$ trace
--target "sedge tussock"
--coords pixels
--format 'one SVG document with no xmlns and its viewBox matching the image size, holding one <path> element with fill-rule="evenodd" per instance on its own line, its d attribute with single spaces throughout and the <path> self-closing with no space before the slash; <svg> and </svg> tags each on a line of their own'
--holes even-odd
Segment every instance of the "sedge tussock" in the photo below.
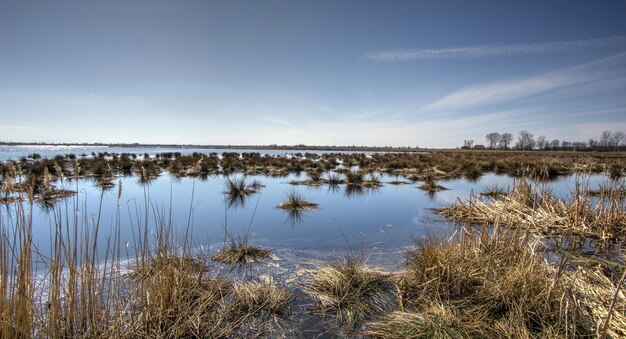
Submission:
<svg viewBox="0 0 626 339">
<path fill-rule="evenodd" d="M 354 260 L 346 260 L 346 261 L 307 271 L 310 278 L 303 285 L 304 291 L 315 301 L 313 312 L 322 316 L 331 314 L 337 322 L 353 325 L 366 317 L 384 312 L 393 303 L 393 299 L 390 295 L 391 286 L 388 274 L 368 268 L 364 264 Z"/>
<path fill-rule="evenodd" d="M 438 192 L 443 190 L 447 190 L 447 188 L 436 183 L 437 182 L 432 181 L 428 181 L 423 184 L 416 187 L 420 189 L 429 192 Z"/>
<path fill-rule="evenodd" d="M 306 201 L 304 197 L 299 193 L 295 191 L 287 192 L 287 200 L 279 204 L 278 208 L 286 210 L 295 211 L 304 211 L 306 210 L 317 209 L 320 205 Z"/>
<path fill-rule="evenodd" d="M 407 268 L 398 278 L 396 284 L 402 313 L 393 314 L 367 325 L 366 333 L 380 337 L 400 338 L 403 334 L 407 337 L 540 337 L 595 336 L 609 312 L 610 305 L 616 290 L 609 279 L 601 273 L 577 270 L 569 272 L 545 263 L 542 255 L 534 252 L 532 244 L 527 243 L 526 236 L 519 233 L 501 232 L 496 228 L 490 236 L 484 231 L 478 234 L 463 234 L 461 238 L 444 240 L 430 239 L 419 242 L 416 250 L 406 253 Z M 626 329 L 625 316 L 626 300 L 620 291 L 609 328 L 611 337 L 621 337 Z M 446 310 L 434 314 L 433 309 Z M 383 335 L 388 329 L 390 334 Z"/>
<path fill-rule="evenodd" d="M 237 265 L 254 263 L 265 260 L 270 256 L 271 252 L 270 250 L 265 249 L 242 243 L 237 243 L 235 244 L 231 244 L 211 257 L 212 260 L 231 265 Z"/>
<path fill-rule="evenodd" d="M 251 314 L 260 316 L 267 315 L 276 318 L 283 318 L 288 314 L 289 304 L 296 298 L 291 292 L 274 284 L 267 284 L 253 281 L 235 283 L 234 288 L 234 296 L 233 303 L 235 310 L 239 313 Z"/>
<path fill-rule="evenodd" d="M 368 323 L 366 330 L 362 332 L 367 337 L 391 339 L 420 338 L 472 338 L 477 336 L 481 336 L 479 331 L 472 327 L 472 323 L 467 319 L 463 319 L 454 313 L 452 309 L 443 305 L 434 305 L 419 313 L 395 311 L 385 316 L 380 320 Z"/>
<path fill-rule="evenodd" d="M 458 201 L 445 208 L 436 209 L 437 212 L 454 220 L 466 223 L 494 225 L 499 224 L 511 227 L 526 228 L 535 233 L 550 234 L 568 234 L 604 240 L 614 240 L 626 234 L 626 212 L 621 196 L 621 192 L 613 190 L 597 199 L 595 203 L 590 200 L 588 191 L 576 186 L 576 190 L 572 195 L 571 199 L 559 199 L 548 189 L 533 188 L 528 182 L 522 180 L 515 183 L 510 193 L 505 195 L 501 195 L 496 199 L 481 199 L 475 196 L 466 201 Z"/>
</svg>

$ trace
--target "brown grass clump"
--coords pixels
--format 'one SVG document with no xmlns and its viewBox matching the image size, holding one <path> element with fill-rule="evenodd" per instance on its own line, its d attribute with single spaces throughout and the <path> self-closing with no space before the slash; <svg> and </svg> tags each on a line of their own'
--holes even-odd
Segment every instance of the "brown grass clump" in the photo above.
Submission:
<svg viewBox="0 0 626 339">
<path fill-rule="evenodd" d="M 317 209 L 320 205 L 306 201 L 300 193 L 295 191 L 287 192 L 287 200 L 278 205 L 278 208 L 294 211 L 302 211 L 306 210 Z"/>
<path fill-rule="evenodd" d="M 136 307 L 133 316 L 125 320 L 131 322 L 124 326 L 124 337 L 153 337 L 170 338 L 203 336 L 210 337 L 219 337 L 232 332 L 237 327 L 237 323 L 229 320 L 224 310 L 227 306 L 226 296 L 233 288 L 227 280 L 211 278 L 206 275 L 203 262 L 185 257 L 157 256 L 155 259 L 141 266 L 131 275 L 136 284 L 134 303 Z"/>
<path fill-rule="evenodd" d="M 239 313 L 261 316 L 270 316 L 278 319 L 287 315 L 289 309 L 289 305 L 295 298 L 294 294 L 283 288 L 279 287 L 274 284 L 266 284 L 253 281 L 243 282 L 235 283 L 234 288 L 234 297 L 233 301 L 234 309 Z"/>
<path fill-rule="evenodd" d="M 433 305 L 418 313 L 395 311 L 383 317 L 381 320 L 369 323 L 364 333 L 367 337 L 391 339 L 420 338 L 471 338 L 475 331 L 471 327 L 471 323 L 466 322 L 467 319 L 460 319 L 450 308 L 443 305 Z"/>
<path fill-rule="evenodd" d="M 434 181 L 427 181 L 423 184 L 416 187 L 427 192 L 438 192 L 443 190 L 447 190 L 447 188 L 438 184 Z"/>
<path fill-rule="evenodd" d="M 394 302 L 390 293 L 391 287 L 388 274 L 371 269 L 366 266 L 361 262 L 355 260 L 347 259 L 345 261 L 316 269 L 307 271 L 311 278 L 303 284 L 304 291 L 316 301 L 313 309 L 314 313 L 324 316 L 328 314 L 332 314 L 337 322 L 353 325 L 366 317 L 384 312 Z"/>
<path fill-rule="evenodd" d="M 258 192 L 263 186 L 261 182 L 257 180 L 253 180 L 252 182 L 248 182 L 245 177 L 235 178 L 228 177 L 225 181 L 224 185 L 225 187 L 224 193 L 226 197 L 229 207 L 234 206 L 243 206 L 247 198 L 252 195 Z"/>
<path fill-rule="evenodd" d="M 537 185 L 533 188 L 528 182 L 522 180 L 515 183 L 510 194 L 500 196 L 496 199 L 484 200 L 474 196 L 468 201 L 459 201 L 445 208 L 435 209 L 439 213 L 460 222 L 491 225 L 498 224 L 514 227 L 527 228 L 533 232 L 545 234 L 568 234 L 604 240 L 613 240 L 626 235 L 626 213 L 622 199 L 622 193 L 616 189 L 604 193 L 595 203 L 588 199 L 591 195 L 588 190 L 582 189 L 579 184 L 569 200 L 556 198 L 550 190 L 540 189 Z"/>
<path fill-rule="evenodd" d="M 265 249 L 249 245 L 243 241 L 238 243 L 232 243 L 227 247 L 210 257 L 212 260 L 232 265 L 238 265 L 254 263 L 267 259 L 270 255 L 272 251 Z"/>
<path fill-rule="evenodd" d="M 564 273 L 562 278 L 564 282 L 573 292 L 573 296 L 572 300 L 581 305 L 578 309 L 580 318 L 591 327 L 597 329 L 597 336 L 602 337 L 605 335 L 610 338 L 621 338 L 626 337 L 626 294 L 624 291 L 625 283 L 621 280 L 614 284 L 601 270 L 579 267 L 577 270 Z"/>
<path fill-rule="evenodd" d="M 399 302 L 404 313 L 395 313 L 369 325 L 367 332 L 380 337 L 387 330 L 391 331 L 389 337 L 394 338 L 409 334 L 414 337 L 506 337 L 511 335 L 525 337 L 564 335 L 588 335 L 594 330 L 578 318 L 577 304 L 573 303 L 565 305 L 563 300 L 571 300 L 568 288 L 559 281 L 561 271 L 546 265 L 541 255 L 533 253 L 525 238 L 519 239 L 516 234 L 501 234 L 496 229 L 491 237 L 485 232 L 475 235 L 465 234 L 458 240 L 438 241 L 432 239 L 418 243 L 418 249 L 407 254 L 407 268 L 397 281 Z"/>
</svg>

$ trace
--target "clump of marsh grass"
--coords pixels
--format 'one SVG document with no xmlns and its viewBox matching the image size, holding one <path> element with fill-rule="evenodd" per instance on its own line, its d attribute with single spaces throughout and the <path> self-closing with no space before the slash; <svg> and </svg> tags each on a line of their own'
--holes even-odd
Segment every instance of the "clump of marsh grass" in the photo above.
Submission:
<svg viewBox="0 0 626 339">
<path fill-rule="evenodd" d="M 596 329 L 596 336 L 602 338 L 615 338 L 626 337 L 626 294 L 624 291 L 624 275 L 615 283 L 599 269 L 579 267 L 574 271 L 565 272 L 562 278 L 564 282 L 572 291 L 572 299 L 584 306 L 579 308 L 580 317 L 589 323 L 592 328 Z"/>
<path fill-rule="evenodd" d="M 411 182 L 403 180 L 397 180 L 397 179 L 395 180 L 387 181 L 388 184 L 393 185 L 399 186 L 400 185 L 406 185 L 411 184 Z"/>
<path fill-rule="evenodd" d="M 244 205 L 247 198 L 252 195 L 258 192 L 261 187 L 263 187 L 262 183 L 258 180 L 249 183 L 245 177 L 234 178 L 232 177 L 227 177 L 224 183 L 225 188 L 224 193 L 228 202 L 229 207 L 236 206 L 240 206 Z"/>
<path fill-rule="evenodd" d="M 441 240 L 429 238 L 417 242 L 417 249 L 406 254 L 407 268 L 397 280 L 398 296 L 402 312 L 392 314 L 368 325 L 367 333 L 380 337 L 387 330 L 390 338 L 398 338 L 408 334 L 413 337 L 508 337 L 515 335 L 530 337 L 591 335 L 594 330 L 584 319 L 579 318 L 581 305 L 575 302 L 570 289 L 561 279 L 562 267 L 558 269 L 544 264 L 541 254 L 535 254 L 523 233 L 502 233 L 496 228 L 490 236 L 485 230 L 478 233 L 464 233 L 455 239 Z"/>
<path fill-rule="evenodd" d="M 230 241 L 232 242 L 223 249 L 211 257 L 212 260 L 231 265 L 239 265 L 255 263 L 267 259 L 270 255 L 272 251 L 247 244 L 247 241 Z"/>
<path fill-rule="evenodd" d="M 388 274 L 368 268 L 362 261 L 348 258 L 343 261 L 306 271 L 310 278 L 303 283 L 304 291 L 316 302 L 313 306 L 313 312 L 322 316 L 331 314 L 337 322 L 352 326 L 366 317 L 384 312 L 393 304 L 393 298 L 390 292 L 392 287 Z"/>
<path fill-rule="evenodd" d="M 624 169 L 624 165 L 616 162 L 609 165 L 607 171 L 611 179 L 618 179 L 622 177 L 623 175 Z"/>
<path fill-rule="evenodd" d="M 367 324 L 367 328 L 363 332 L 364 336 L 376 338 L 394 339 L 417 338 L 470 338 L 478 333 L 470 320 L 459 317 L 449 306 L 433 304 L 419 313 L 396 311 L 386 315 L 382 319 Z"/>
<path fill-rule="evenodd" d="M 363 184 L 364 178 L 364 173 L 361 171 L 349 171 L 345 173 L 346 181 L 346 183 L 349 185 L 359 186 Z"/>
<path fill-rule="evenodd" d="M 177 257 L 169 255 L 155 257 L 136 268 L 131 275 L 136 286 L 135 290 L 136 296 L 134 302 L 137 308 L 131 322 L 124 331 L 129 336 L 170 337 L 193 337 L 201 333 L 208 336 L 221 336 L 232 332 L 237 326 L 236 322 L 231 321 L 226 313 L 227 305 L 227 295 L 232 292 L 232 284 L 226 280 L 207 276 L 204 261 L 197 259 L 193 259 L 186 255 Z"/>
<path fill-rule="evenodd" d="M 505 187 L 500 186 L 496 183 L 495 185 L 487 187 L 484 188 L 482 192 L 479 193 L 479 195 L 494 198 L 500 198 L 507 194 L 507 191 Z"/>
<path fill-rule="evenodd" d="M 510 193 L 489 201 L 485 201 L 475 196 L 466 201 L 458 201 L 444 208 L 436 209 L 438 213 L 458 221 L 468 223 L 493 225 L 498 223 L 510 227 L 527 228 L 536 233 L 561 234 L 568 234 L 599 239 L 604 241 L 618 238 L 626 234 L 626 212 L 623 207 L 621 191 L 611 189 L 595 202 L 591 202 L 589 191 L 583 188 L 578 183 L 570 199 L 557 199 L 549 189 L 540 189 L 536 184 L 534 188 L 525 179 L 515 182 Z"/>
<path fill-rule="evenodd" d="M 289 184 L 294 185 L 315 186 L 320 186 L 324 184 L 325 180 L 321 178 L 321 174 L 318 172 L 313 172 L 309 174 L 310 178 L 303 180 L 293 180 L 289 182 Z"/>
<path fill-rule="evenodd" d="M 363 181 L 362 185 L 365 187 L 372 188 L 379 188 L 383 186 L 380 176 L 378 176 L 374 174 L 370 174 L 368 178 L 367 179 Z"/>
<path fill-rule="evenodd" d="M 317 204 L 306 201 L 304 197 L 299 192 L 295 191 L 289 191 L 287 194 L 287 199 L 283 202 L 278 205 L 278 208 L 286 210 L 295 211 L 302 211 L 320 208 L 318 204 Z"/>
<path fill-rule="evenodd" d="M 262 283 L 254 281 L 238 282 L 234 284 L 233 306 L 234 305 L 233 311 L 237 313 L 261 316 L 269 316 L 275 319 L 280 319 L 286 316 L 289 310 L 289 304 L 295 299 L 295 295 L 289 291 L 272 283 Z"/>
<path fill-rule="evenodd" d="M 427 181 L 416 187 L 424 191 L 431 192 L 438 192 L 443 190 L 447 190 L 447 188 L 438 184 L 433 180 L 427 180 Z"/>
<path fill-rule="evenodd" d="M 344 182 L 339 175 L 331 173 L 330 173 L 325 181 L 331 188 L 335 188 L 344 183 Z"/>
</svg>

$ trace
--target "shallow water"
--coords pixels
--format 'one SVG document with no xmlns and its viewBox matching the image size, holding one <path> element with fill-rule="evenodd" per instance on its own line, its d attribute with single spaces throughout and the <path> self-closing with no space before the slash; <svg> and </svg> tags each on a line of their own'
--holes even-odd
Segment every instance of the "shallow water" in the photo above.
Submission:
<svg viewBox="0 0 626 339">
<path fill-rule="evenodd" d="M 258 179 L 265 185 L 260 192 L 249 197 L 243 206 L 228 206 L 223 193 L 225 177 L 215 176 L 202 180 L 195 178 L 178 178 L 165 174 L 142 186 L 135 177 L 124 177 L 115 181 L 116 187 L 103 192 L 89 180 L 65 182 L 63 187 L 79 191 L 78 195 L 60 202 L 52 210 L 36 203 L 32 209 L 34 243 L 40 253 L 49 254 L 56 221 L 61 218 L 63 223 L 78 209 L 78 224 L 81 232 L 87 222 L 91 227 L 100 220 L 98 251 L 102 257 L 106 251 L 108 238 L 113 232 L 119 215 L 120 237 L 123 244 L 128 243 L 128 247 L 123 249 L 123 258 L 133 258 L 133 246 L 139 233 L 136 227 L 145 223 L 146 213 L 150 227 L 150 240 L 156 237 L 156 219 L 172 220 L 174 232 L 180 237 L 188 231 L 193 247 L 210 252 L 222 247 L 226 231 L 229 238 L 240 239 L 247 237 L 249 243 L 271 249 L 275 255 L 274 260 L 307 261 L 343 255 L 350 251 L 367 258 L 369 262 L 393 269 L 403 261 L 399 259 L 402 249 L 414 245 L 414 238 L 429 235 L 448 236 L 457 229 L 453 223 L 433 213 L 432 208 L 445 206 L 457 199 L 466 199 L 474 192 L 479 192 L 494 185 L 505 186 L 513 183 L 513 178 L 491 174 L 484 175 L 476 182 L 459 179 L 440 182 L 448 189 L 432 195 L 416 188 L 416 184 L 398 185 L 386 184 L 378 189 L 365 189 L 361 192 L 346 191 L 346 185 L 340 185 L 335 191 L 327 187 L 291 186 L 288 181 L 306 178 L 295 175 L 279 178 L 250 176 L 248 180 Z M 309 201 L 319 204 L 319 209 L 304 212 L 299 219 L 290 218 L 289 213 L 277 207 L 291 190 L 299 192 Z M 559 196 L 568 197 L 579 177 L 564 177 L 545 184 Z M 603 175 L 584 178 L 593 187 L 606 180 Z M 3 223 L 8 225 L 12 207 L 5 205 L 2 211 Z M 388 182 L 397 178 L 383 176 L 381 181 Z M 69 220 L 71 229 L 75 220 Z M 118 200 L 120 182 L 122 189 Z"/>
<path fill-rule="evenodd" d="M 419 184 L 395 185 L 387 183 L 400 178 L 389 176 L 381 176 L 384 186 L 377 189 L 364 189 L 360 192 L 346 190 L 346 184 L 330 190 L 328 186 L 315 187 L 290 185 L 289 181 L 306 179 L 306 175 L 291 175 L 284 177 L 248 176 L 248 182 L 257 179 L 265 185 L 258 193 L 249 197 L 243 206 L 229 207 L 224 195 L 225 176 L 211 176 L 204 180 L 197 178 L 178 178 L 166 173 L 144 185 L 140 184 L 136 176 L 117 178 L 113 189 L 103 191 L 88 179 L 66 181 L 56 186 L 78 191 L 77 195 L 59 202 L 53 209 L 37 204 L 32 205 L 33 245 L 43 257 L 52 257 L 52 241 L 59 218 L 63 224 L 72 232 L 76 224 L 79 237 L 87 230 L 92 231 L 98 219 L 100 227 L 97 249 L 101 260 L 107 252 L 108 242 L 118 224 L 121 244 L 126 244 L 118 258 L 122 273 L 134 265 L 134 244 L 139 234 L 138 225 L 143 225 L 147 216 L 149 228 L 149 238 L 155 243 L 157 219 L 172 220 L 173 229 L 179 239 L 188 230 L 191 244 L 196 252 L 210 255 L 222 248 L 225 235 L 237 239 L 247 237 L 248 243 L 270 249 L 272 254 L 269 260 L 232 271 L 230 266 L 212 262 L 212 268 L 234 279 L 252 277 L 259 280 L 273 280 L 302 296 L 299 287 L 306 276 L 302 271 L 349 254 L 363 257 L 367 265 L 386 271 L 400 271 L 403 265 L 403 250 L 413 247 L 415 238 L 431 235 L 445 237 L 452 235 L 459 228 L 454 223 L 433 213 L 432 208 L 442 207 L 458 199 L 465 200 L 474 192 L 480 192 L 495 185 L 507 188 L 515 179 L 504 175 L 486 174 L 474 182 L 458 179 L 438 182 L 448 189 L 431 195 L 415 187 Z M 307 336 L 344 336 L 342 329 L 311 315 L 307 310 L 306 298 L 296 304 L 284 332 L 275 334 L 282 337 Z M 582 183 L 594 188 L 609 180 L 603 175 L 583 176 L 566 176 L 540 185 L 550 189 L 559 197 L 568 197 L 574 190 L 576 183 Z M 320 208 L 305 212 L 300 219 L 291 219 L 286 211 L 277 208 L 291 190 L 301 193 L 308 201 L 319 204 Z M 47 300 L 47 266 L 36 265 L 36 286 L 38 303 L 43 306 Z M 2 205 L 0 209 L 0 218 L 3 228 L 13 224 L 14 205 Z M 111 149 L 107 152 L 125 152 Z M 216 150 L 204 150 L 209 153 Z"/>
</svg>

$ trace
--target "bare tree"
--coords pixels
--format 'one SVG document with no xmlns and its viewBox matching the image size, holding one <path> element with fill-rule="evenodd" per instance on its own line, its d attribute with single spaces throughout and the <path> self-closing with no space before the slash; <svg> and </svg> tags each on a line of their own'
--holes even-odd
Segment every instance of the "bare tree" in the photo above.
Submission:
<svg viewBox="0 0 626 339">
<path fill-rule="evenodd" d="M 533 134 L 525 130 L 523 130 L 519 132 L 518 141 L 516 146 L 520 149 L 523 150 L 530 150 L 534 148 L 536 143 L 534 139 L 534 138 Z"/>
<path fill-rule="evenodd" d="M 545 147 L 548 145 L 548 141 L 546 137 L 542 135 L 537 138 L 537 145 L 541 151 L 542 150 L 546 148 Z"/>
<path fill-rule="evenodd" d="M 611 131 L 607 130 L 606 130 L 602 132 L 602 133 L 599 144 L 603 147 L 605 148 L 610 146 L 611 145 L 612 135 Z"/>
<path fill-rule="evenodd" d="M 592 138 L 591 137 L 588 141 L 588 147 L 592 148 L 596 148 L 598 145 L 598 141 Z"/>
<path fill-rule="evenodd" d="M 474 143 L 474 140 L 465 140 L 464 142 L 464 146 L 470 148 L 472 148 Z"/>
<path fill-rule="evenodd" d="M 498 132 L 493 132 L 486 135 L 486 140 L 489 146 L 489 148 L 493 149 L 496 148 L 497 145 L 500 140 L 501 136 Z"/>
<path fill-rule="evenodd" d="M 513 139 L 513 135 L 510 133 L 502 133 L 499 142 L 500 147 L 504 149 L 505 150 L 507 150 L 511 143 Z"/>
<path fill-rule="evenodd" d="M 553 140 L 552 140 L 550 144 L 552 150 L 553 149 L 558 149 L 560 146 L 560 140 L 556 139 L 555 139 Z"/>
<path fill-rule="evenodd" d="M 624 132 L 615 132 L 613 134 L 611 142 L 613 147 L 618 147 L 624 141 L 625 137 L 625 136 Z"/>
</svg>

